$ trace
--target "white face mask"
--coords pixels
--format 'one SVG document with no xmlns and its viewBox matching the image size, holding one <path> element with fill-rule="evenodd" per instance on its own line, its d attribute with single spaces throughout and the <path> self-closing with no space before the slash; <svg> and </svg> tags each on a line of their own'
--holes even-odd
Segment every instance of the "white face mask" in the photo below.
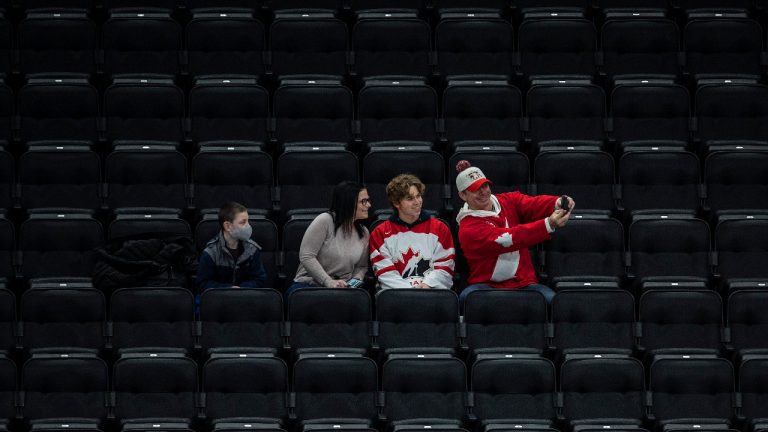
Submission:
<svg viewBox="0 0 768 432">
<path fill-rule="evenodd" d="M 229 234 L 234 238 L 242 241 L 246 241 L 250 239 L 252 234 L 252 228 L 250 224 L 243 227 L 239 227 L 233 226 L 232 230 Z"/>
</svg>

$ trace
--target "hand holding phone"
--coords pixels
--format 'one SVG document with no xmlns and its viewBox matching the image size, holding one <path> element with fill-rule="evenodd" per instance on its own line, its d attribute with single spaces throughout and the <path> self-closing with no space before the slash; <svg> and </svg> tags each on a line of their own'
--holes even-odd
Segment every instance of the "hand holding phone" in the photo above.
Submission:
<svg viewBox="0 0 768 432">
<path fill-rule="evenodd" d="M 361 287 L 363 283 L 361 280 L 354 278 L 350 279 L 347 282 L 348 287 L 353 288 L 357 288 Z"/>
</svg>

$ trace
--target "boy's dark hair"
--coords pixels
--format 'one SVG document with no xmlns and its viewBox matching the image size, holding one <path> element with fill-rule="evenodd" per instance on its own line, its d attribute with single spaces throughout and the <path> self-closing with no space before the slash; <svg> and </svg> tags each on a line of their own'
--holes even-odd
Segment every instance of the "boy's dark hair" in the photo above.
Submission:
<svg viewBox="0 0 768 432">
<path fill-rule="evenodd" d="M 231 201 L 226 203 L 222 205 L 218 213 L 218 217 L 219 227 L 223 230 L 223 226 L 224 222 L 233 222 L 237 214 L 244 212 L 248 212 L 246 207 L 239 203 Z"/>
<path fill-rule="evenodd" d="M 367 188 L 364 185 L 356 182 L 348 181 L 343 181 L 335 186 L 333 190 L 332 202 L 329 211 L 333 218 L 335 231 L 341 228 L 345 234 L 351 233 L 354 228 L 361 239 L 364 235 L 363 221 L 354 219 L 357 211 L 359 192 Z"/>
</svg>

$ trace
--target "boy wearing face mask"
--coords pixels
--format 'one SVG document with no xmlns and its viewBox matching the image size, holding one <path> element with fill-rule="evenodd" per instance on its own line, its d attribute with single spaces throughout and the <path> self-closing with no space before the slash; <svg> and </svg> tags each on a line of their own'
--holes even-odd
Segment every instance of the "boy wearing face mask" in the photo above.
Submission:
<svg viewBox="0 0 768 432">
<path fill-rule="evenodd" d="M 208 242 L 200 257 L 196 281 L 199 294 L 210 288 L 222 288 L 226 287 L 243 288 L 259 288 L 264 286 L 266 279 L 266 272 L 260 258 L 260 246 L 250 238 L 252 233 L 252 228 L 249 223 L 247 208 L 237 202 L 228 202 L 221 207 L 218 214 L 220 233 Z"/>
</svg>

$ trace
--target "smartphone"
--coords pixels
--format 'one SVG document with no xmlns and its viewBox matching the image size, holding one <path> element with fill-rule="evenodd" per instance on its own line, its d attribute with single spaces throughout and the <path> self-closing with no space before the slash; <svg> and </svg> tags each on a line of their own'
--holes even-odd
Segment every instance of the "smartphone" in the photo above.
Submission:
<svg viewBox="0 0 768 432">
<path fill-rule="evenodd" d="M 570 211 L 569 202 L 567 196 L 563 195 L 559 198 L 559 206 L 568 213 Z"/>
<path fill-rule="evenodd" d="M 355 278 L 353 278 L 346 281 L 348 285 L 348 287 L 353 288 L 358 288 L 362 286 L 363 284 L 364 283 L 360 280 Z"/>
</svg>

